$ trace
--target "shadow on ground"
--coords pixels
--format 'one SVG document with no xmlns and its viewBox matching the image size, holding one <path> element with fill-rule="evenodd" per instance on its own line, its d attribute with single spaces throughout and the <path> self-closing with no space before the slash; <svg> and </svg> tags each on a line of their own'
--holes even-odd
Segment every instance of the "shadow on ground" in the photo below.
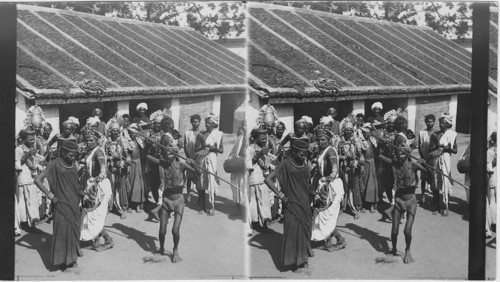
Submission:
<svg viewBox="0 0 500 282">
<path fill-rule="evenodd" d="M 282 266 L 281 263 L 282 234 L 271 229 L 266 233 L 260 233 L 249 239 L 248 243 L 250 247 L 267 250 L 271 257 L 276 268 L 281 272 L 285 271 Z"/>
<path fill-rule="evenodd" d="M 140 231 L 130 227 L 124 225 L 120 223 L 114 223 L 111 227 L 121 232 L 128 238 L 133 240 L 145 251 L 153 253 L 157 251 L 156 243 L 155 242 L 156 238 L 152 236 L 146 235 L 146 233 Z"/>
<path fill-rule="evenodd" d="M 379 252 L 382 252 L 386 254 L 390 253 L 389 244 L 390 238 L 382 236 L 375 232 L 366 228 L 357 225 L 352 223 L 347 223 L 344 227 L 351 230 L 358 235 L 361 240 L 365 240 L 369 242 L 374 249 Z"/>
<path fill-rule="evenodd" d="M 39 230 L 39 233 L 28 233 L 23 236 L 14 243 L 17 245 L 29 249 L 33 249 L 37 251 L 40 256 L 43 263 L 46 269 L 50 271 L 55 271 L 51 264 L 52 235 L 43 231 Z"/>
</svg>

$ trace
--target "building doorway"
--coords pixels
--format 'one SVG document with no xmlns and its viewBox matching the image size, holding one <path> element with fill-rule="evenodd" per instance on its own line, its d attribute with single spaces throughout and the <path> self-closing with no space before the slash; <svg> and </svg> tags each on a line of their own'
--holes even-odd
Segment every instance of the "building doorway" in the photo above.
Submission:
<svg viewBox="0 0 500 282">
<path fill-rule="evenodd" d="M 117 110 L 117 103 L 113 101 L 114 102 L 102 102 L 86 103 L 64 104 L 60 105 L 60 129 L 63 122 L 67 120 L 71 115 L 79 119 L 80 125 L 80 130 L 86 123 L 87 119 L 91 116 L 93 111 L 97 108 L 101 109 L 103 113 L 101 121 L 108 122 L 110 118 L 116 114 Z M 79 132 L 79 130 L 76 131 Z"/>
</svg>

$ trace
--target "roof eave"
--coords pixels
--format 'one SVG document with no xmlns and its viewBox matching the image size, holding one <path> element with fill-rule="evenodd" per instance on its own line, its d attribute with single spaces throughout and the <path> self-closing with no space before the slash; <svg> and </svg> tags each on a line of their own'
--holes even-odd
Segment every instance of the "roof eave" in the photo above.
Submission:
<svg viewBox="0 0 500 282">
<path fill-rule="evenodd" d="M 448 85 L 426 86 L 421 86 L 403 87 L 399 86 L 379 87 L 344 87 L 337 93 L 324 93 L 313 87 L 306 87 L 303 92 L 293 88 L 275 88 L 267 89 L 270 102 L 280 103 L 314 102 L 352 100 L 369 99 L 390 98 L 394 98 L 396 94 L 398 98 L 406 98 L 430 96 L 455 95 L 470 94 L 471 88 L 471 84 L 465 85 Z"/>
<path fill-rule="evenodd" d="M 37 89 L 35 93 L 30 97 L 24 95 L 22 90 L 18 89 L 23 95 L 31 99 L 35 99 L 37 104 L 52 104 L 75 103 L 82 103 L 100 101 L 118 101 L 140 99 L 169 98 L 174 98 L 195 96 L 220 95 L 232 94 L 245 92 L 247 87 L 245 84 L 234 84 L 230 85 L 214 85 L 163 87 L 131 87 L 109 88 L 102 94 L 96 93 L 87 93 L 80 89 L 70 89 L 66 91 L 58 89 Z"/>
</svg>

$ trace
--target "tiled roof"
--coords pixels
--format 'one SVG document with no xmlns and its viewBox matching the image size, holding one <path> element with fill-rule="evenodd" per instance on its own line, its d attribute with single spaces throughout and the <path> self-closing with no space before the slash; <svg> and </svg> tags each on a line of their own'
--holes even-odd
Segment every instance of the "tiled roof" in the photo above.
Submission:
<svg viewBox="0 0 500 282">
<path fill-rule="evenodd" d="M 121 99 L 147 95 L 185 95 L 201 93 L 222 93 L 245 90 L 245 63 L 243 59 L 191 29 L 117 18 L 25 5 L 18 5 L 17 52 L 17 77 L 18 91 L 30 97 L 40 99 L 81 99 L 98 96 L 104 99 Z M 74 83 L 88 79 L 97 81 L 107 89 L 101 94 L 85 92 Z"/>
<path fill-rule="evenodd" d="M 249 82 L 252 87 L 272 98 L 297 98 L 316 99 L 327 98 L 333 95 L 338 99 L 354 99 L 362 96 L 379 97 L 399 95 L 414 96 L 425 95 L 470 93 L 471 53 L 455 43 L 441 36 L 430 29 L 365 18 L 345 16 L 329 13 L 285 6 L 257 3 L 248 3 L 250 13 L 249 20 Z M 317 80 L 322 78 L 332 79 L 341 89 L 336 93 L 330 91 L 326 93 L 320 91 L 312 85 L 311 80 Z"/>
<path fill-rule="evenodd" d="M 498 73 L 497 69 L 498 65 L 498 16 L 499 16 L 498 11 L 498 7 L 491 5 L 490 8 L 490 28 L 489 32 L 490 34 L 489 41 L 490 39 L 489 46 L 489 90 L 495 94 L 497 94 L 498 80 L 497 82 L 498 77 Z"/>
</svg>

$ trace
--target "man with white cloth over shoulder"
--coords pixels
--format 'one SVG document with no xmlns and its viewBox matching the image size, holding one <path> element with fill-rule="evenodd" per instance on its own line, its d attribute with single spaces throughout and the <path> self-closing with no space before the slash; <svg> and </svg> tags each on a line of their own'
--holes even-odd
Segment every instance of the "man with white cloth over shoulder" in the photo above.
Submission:
<svg viewBox="0 0 500 282">
<path fill-rule="evenodd" d="M 204 208 L 206 213 L 211 216 L 215 215 L 215 195 L 220 181 L 213 175 L 217 173 L 217 155 L 223 153 L 223 140 L 222 142 L 223 133 L 217 129 L 219 122 L 219 117 L 211 113 L 205 120 L 205 124 L 206 130 L 198 134 L 194 152 L 198 154 L 196 162 L 211 173 L 204 171 L 201 176 L 200 195 L 198 196 L 202 198 L 202 208 L 198 213 L 202 213 Z M 208 196 L 208 204 L 206 201 L 206 196 Z"/>
</svg>

